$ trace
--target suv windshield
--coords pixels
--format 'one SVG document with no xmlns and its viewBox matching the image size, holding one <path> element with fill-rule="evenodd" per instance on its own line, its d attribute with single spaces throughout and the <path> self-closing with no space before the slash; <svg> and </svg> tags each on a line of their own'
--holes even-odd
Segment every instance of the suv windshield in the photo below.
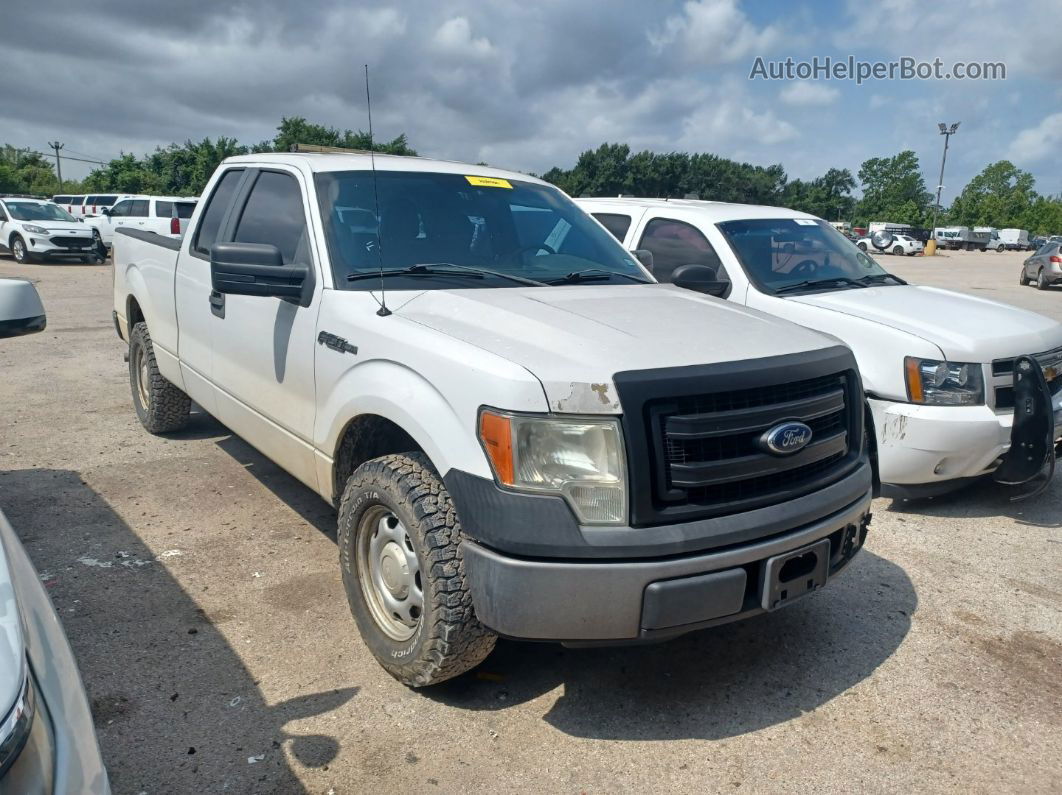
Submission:
<svg viewBox="0 0 1062 795">
<path fill-rule="evenodd" d="M 21 221 L 76 221 L 67 211 L 52 203 L 7 201 L 5 205 L 12 218 Z"/>
<path fill-rule="evenodd" d="M 374 289 L 369 275 L 384 270 L 388 289 L 427 289 L 485 287 L 518 287 L 528 282 L 579 284 L 599 283 L 630 284 L 651 279 L 611 236 L 557 189 L 533 183 L 445 173 L 378 171 L 374 179 L 372 171 L 323 172 L 316 176 L 318 199 L 337 288 Z"/>
<path fill-rule="evenodd" d="M 811 290 L 848 289 L 868 283 L 903 284 L 901 280 L 893 278 L 870 257 L 824 221 L 809 219 L 757 219 L 723 222 L 718 224 L 751 280 L 762 290 L 769 293 L 776 293 L 788 287 Z"/>
</svg>

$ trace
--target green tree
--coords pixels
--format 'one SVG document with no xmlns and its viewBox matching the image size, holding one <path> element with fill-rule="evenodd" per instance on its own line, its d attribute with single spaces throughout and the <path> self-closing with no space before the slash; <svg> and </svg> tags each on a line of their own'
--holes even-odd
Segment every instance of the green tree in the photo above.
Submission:
<svg viewBox="0 0 1062 795">
<path fill-rule="evenodd" d="M 360 131 L 354 132 L 349 129 L 341 131 L 334 127 L 308 122 L 304 117 L 283 117 L 277 129 L 277 133 L 270 145 L 265 141 L 255 147 L 255 151 L 266 151 L 265 146 L 271 145 L 272 151 L 281 152 L 289 151 L 294 144 L 308 144 L 362 150 L 371 150 L 391 154 L 413 156 L 417 154 L 408 144 L 404 133 L 389 141 L 375 141 L 371 147 L 368 133 Z"/>
<path fill-rule="evenodd" d="M 1009 161 L 1001 160 L 988 166 L 970 181 L 952 204 L 947 217 L 951 224 L 970 226 L 982 225 L 1000 228 L 1019 226 L 1037 198 L 1034 188 L 1035 180 L 1030 173 L 1019 169 Z"/>
<path fill-rule="evenodd" d="M 891 157 L 867 159 L 857 173 L 863 189 L 863 197 L 856 206 L 856 218 L 863 224 L 878 221 L 887 221 L 917 225 L 925 225 L 929 220 L 933 196 L 927 191 L 916 154 L 909 149 Z"/>
<path fill-rule="evenodd" d="M 1031 234 L 1039 235 L 1062 234 L 1062 196 L 1053 197 L 1037 196 L 1031 203 L 1022 216 L 1021 222 L 1015 225 L 1018 228 L 1023 228 L 1029 230 Z"/>
<path fill-rule="evenodd" d="M 855 179 L 848 169 L 837 169 L 831 168 L 822 176 L 807 182 L 797 179 L 787 183 L 782 193 L 782 204 L 787 207 L 809 213 L 828 220 L 844 220 L 850 218 L 856 203 L 851 194 L 856 185 Z"/>
</svg>

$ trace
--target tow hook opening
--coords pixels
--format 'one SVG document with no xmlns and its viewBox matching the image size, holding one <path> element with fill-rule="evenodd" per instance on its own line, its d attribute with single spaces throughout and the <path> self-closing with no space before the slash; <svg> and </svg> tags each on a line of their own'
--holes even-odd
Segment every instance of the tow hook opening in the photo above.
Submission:
<svg viewBox="0 0 1062 795">
<path fill-rule="evenodd" d="M 818 557 L 815 551 L 809 551 L 804 554 L 786 561 L 782 567 L 779 574 L 779 580 L 784 583 L 788 584 L 811 573 L 815 569 L 818 562 Z"/>
</svg>

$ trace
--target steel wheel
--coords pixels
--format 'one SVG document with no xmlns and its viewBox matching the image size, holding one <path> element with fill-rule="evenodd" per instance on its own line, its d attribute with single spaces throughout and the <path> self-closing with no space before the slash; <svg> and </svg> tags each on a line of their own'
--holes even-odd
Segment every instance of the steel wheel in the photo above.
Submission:
<svg viewBox="0 0 1062 795">
<path fill-rule="evenodd" d="M 150 373 L 148 365 L 148 359 L 144 348 L 141 346 L 136 348 L 136 353 L 135 370 L 137 374 L 137 388 L 141 403 L 145 410 L 148 410 L 150 406 Z"/>
<path fill-rule="evenodd" d="M 423 611 L 424 601 L 419 562 L 408 531 L 396 515 L 383 505 L 377 505 L 367 510 L 360 521 L 356 534 L 356 562 L 357 574 L 363 596 L 375 622 L 384 633 L 396 641 L 405 641 L 412 637 L 418 629 Z"/>
</svg>

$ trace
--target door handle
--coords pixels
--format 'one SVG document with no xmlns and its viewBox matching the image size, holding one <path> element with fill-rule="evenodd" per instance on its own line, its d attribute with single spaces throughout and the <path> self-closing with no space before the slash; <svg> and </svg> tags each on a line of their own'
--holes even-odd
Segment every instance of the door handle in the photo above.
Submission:
<svg viewBox="0 0 1062 795">
<path fill-rule="evenodd" d="M 225 295 L 215 290 L 212 290 L 209 297 L 209 301 L 211 308 L 211 312 L 218 317 L 224 319 L 225 315 Z"/>
</svg>

